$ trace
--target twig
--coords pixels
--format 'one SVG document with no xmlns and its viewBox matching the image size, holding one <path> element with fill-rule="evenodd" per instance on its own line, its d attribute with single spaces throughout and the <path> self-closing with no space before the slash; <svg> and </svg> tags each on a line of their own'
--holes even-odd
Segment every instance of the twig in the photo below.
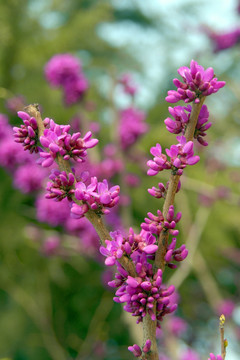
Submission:
<svg viewBox="0 0 240 360">
<path fill-rule="evenodd" d="M 224 314 L 222 314 L 219 319 L 219 328 L 220 332 L 221 348 L 221 355 L 223 360 L 225 360 L 226 354 L 227 341 L 228 340 L 224 339 L 224 330 L 225 318 Z"/>
</svg>

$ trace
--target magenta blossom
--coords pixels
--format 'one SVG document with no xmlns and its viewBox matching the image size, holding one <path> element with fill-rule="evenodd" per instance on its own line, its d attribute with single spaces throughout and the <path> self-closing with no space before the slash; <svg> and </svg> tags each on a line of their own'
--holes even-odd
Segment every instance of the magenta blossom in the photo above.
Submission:
<svg viewBox="0 0 240 360">
<path fill-rule="evenodd" d="M 69 134 L 70 126 L 68 125 L 60 125 L 56 124 L 52 119 L 49 123 L 49 128 L 45 129 L 43 136 L 40 137 L 40 141 L 43 147 L 49 150 L 48 152 L 44 151 L 40 151 L 40 155 L 43 159 L 39 160 L 43 167 L 47 167 L 53 164 L 58 154 L 62 156 L 64 160 L 68 160 L 71 158 L 77 162 L 83 162 L 87 154 L 87 149 L 93 147 L 97 145 L 98 141 L 97 139 L 91 139 L 92 133 L 89 131 L 82 139 L 79 132 L 72 135 Z"/>
<path fill-rule="evenodd" d="M 193 165 L 197 163 L 200 159 L 199 156 L 194 156 L 193 146 L 194 146 L 193 142 L 189 141 L 187 142 L 185 137 L 183 136 L 177 136 L 177 141 L 178 139 L 179 144 L 170 146 L 170 149 L 166 149 L 166 153 L 170 158 L 171 165 L 172 167 L 173 173 L 178 175 L 182 175 L 183 171 L 184 168 L 188 165 Z"/>
<path fill-rule="evenodd" d="M 88 88 L 88 81 L 82 71 L 81 64 L 78 58 L 73 56 L 70 54 L 59 54 L 52 57 L 45 67 L 45 74 L 47 79 L 52 86 L 58 87 L 62 86 L 64 93 L 64 100 L 66 105 L 71 105 L 81 100 L 83 96 Z"/>
<path fill-rule="evenodd" d="M 169 161 L 167 160 L 167 156 L 164 154 L 162 154 L 162 150 L 161 145 L 157 143 L 156 146 L 151 148 L 150 151 L 153 156 L 154 156 L 153 160 L 149 160 L 147 163 L 147 165 L 151 168 L 147 171 L 147 175 L 152 176 L 159 174 L 157 173 L 165 169 L 171 169 L 171 165 Z"/>
<path fill-rule="evenodd" d="M 164 219 L 162 212 L 159 210 L 157 210 L 157 216 L 156 216 L 150 212 L 147 213 L 148 217 L 144 219 L 145 222 L 141 224 L 142 229 L 156 235 L 159 235 L 164 229 L 164 231 L 169 230 L 169 233 L 174 236 L 177 236 L 179 232 L 178 230 L 174 230 L 176 226 L 176 223 L 180 221 L 181 217 L 181 212 L 177 213 L 174 217 L 174 207 L 172 204 L 169 208 L 168 213 L 166 219 Z"/>
<path fill-rule="evenodd" d="M 102 255 L 106 256 L 108 258 L 104 261 L 107 266 L 111 266 L 115 264 L 117 259 L 119 259 L 122 257 L 123 253 L 122 246 L 123 238 L 120 232 L 119 231 L 115 231 L 115 232 L 110 233 L 111 237 L 115 240 L 108 241 L 110 240 L 105 240 L 106 245 L 107 244 L 106 248 L 103 246 L 100 247 L 100 251 Z"/>
<path fill-rule="evenodd" d="M 122 149 L 125 150 L 134 144 L 138 139 L 142 135 L 147 132 L 148 128 L 147 123 L 146 125 L 145 120 L 146 116 L 144 112 L 137 109 L 133 107 L 130 107 L 120 112 L 120 117 L 119 130 L 121 145 Z"/>
<path fill-rule="evenodd" d="M 221 88 L 225 86 L 225 81 L 218 81 L 214 74 L 214 70 L 211 68 L 207 68 L 206 70 L 193 59 L 190 64 L 190 68 L 184 66 L 179 68 L 178 71 L 179 75 L 181 75 L 183 82 L 175 78 L 173 81 L 174 85 L 177 87 L 177 91 L 173 90 L 168 91 L 168 95 L 165 100 L 171 103 L 175 103 L 182 99 L 186 103 L 194 101 L 195 103 L 199 103 L 201 97 L 210 95 L 217 92 Z"/>
<path fill-rule="evenodd" d="M 103 180 L 103 182 L 98 182 L 96 177 L 92 177 L 90 185 L 86 186 L 84 182 L 78 182 L 75 186 L 76 189 L 75 192 L 76 199 L 83 201 L 83 205 L 76 204 L 72 204 L 72 208 L 71 211 L 74 217 L 78 216 L 81 217 L 87 212 L 89 208 L 95 211 L 99 214 L 109 214 L 110 211 L 106 208 L 111 208 L 115 206 L 119 202 L 120 196 L 119 198 L 120 189 L 119 185 L 109 188 L 108 183 L 106 179 Z"/>
<path fill-rule="evenodd" d="M 51 171 L 51 175 L 49 177 L 52 181 L 47 183 L 47 185 L 46 189 L 48 192 L 45 197 L 48 199 L 55 199 L 55 201 L 60 201 L 64 199 L 66 196 L 69 201 L 73 200 L 72 199 L 72 194 L 73 196 L 74 192 L 73 186 L 75 179 L 74 175 L 72 173 L 66 174 L 65 170 L 62 172 L 58 170 L 55 169 Z"/>
</svg>

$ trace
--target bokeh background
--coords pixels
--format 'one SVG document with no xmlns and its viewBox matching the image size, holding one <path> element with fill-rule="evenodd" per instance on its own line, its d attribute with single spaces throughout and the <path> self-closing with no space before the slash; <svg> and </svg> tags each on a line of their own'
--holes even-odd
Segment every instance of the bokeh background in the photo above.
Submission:
<svg viewBox="0 0 240 360">
<path fill-rule="evenodd" d="M 177 69 L 195 59 L 205 67 L 213 67 L 218 78 L 227 82 L 226 87 L 206 100 L 213 125 L 207 135 L 209 147 L 197 147 L 202 161 L 188 170 L 183 180 L 182 191 L 176 196 L 176 207 L 184 213 L 180 226 L 179 242 L 187 242 L 190 254 L 185 264 L 176 270 L 167 270 L 165 281 L 176 285 L 179 295 L 179 308 L 174 319 L 164 322 L 162 333 L 158 335 L 162 351 L 172 360 L 206 359 L 209 352 L 220 353 L 220 342 L 218 332 L 218 316 L 223 310 L 226 315 L 226 336 L 229 342 L 227 359 L 239 360 L 240 318 L 239 282 L 240 246 L 239 208 L 240 202 L 240 121 L 239 110 L 240 88 L 240 49 L 238 44 L 240 37 L 239 1 L 147 0 L 115 0 L 111 1 L 83 0 L 11 0 L 0 2 L 0 113 L 6 115 L 11 125 L 20 125 L 15 111 L 28 103 L 39 103 L 44 117 L 50 117 L 63 125 L 80 118 L 82 128 L 91 125 L 100 141 L 97 157 L 101 159 L 104 146 L 116 138 L 116 111 L 132 106 L 131 100 L 116 82 L 124 72 L 131 73 L 138 89 L 133 105 L 145 113 L 149 129 L 127 154 L 116 154 L 124 163 L 124 174 L 133 173 L 139 177 L 127 182 L 117 171 L 111 181 L 123 185 L 125 203 L 121 210 L 125 225 L 139 229 L 147 211 L 154 212 L 163 205 L 161 201 L 150 197 L 146 189 L 161 181 L 166 182 L 166 175 L 160 173 L 157 180 L 146 176 L 146 160 L 149 156 L 149 148 L 158 142 L 169 148 L 175 137 L 166 131 L 164 120 L 168 115 L 168 105 L 164 100 L 168 90 L 173 89 L 172 79 L 177 76 Z M 35 205 L 38 192 L 24 194 L 13 179 L 14 168 L 6 167 L 5 158 L 12 149 L 7 149 L 2 139 L 0 146 L 0 174 L 1 178 L 0 199 L 0 357 L 15 360 L 62 360 L 66 359 L 87 360 L 127 360 L 132 358 L 126 347 L 139 340 L 142 332 L 123 313 L 120 305 L 112 301 L 113 294 L 107 283 L 113 274 L 106 270 L 95 243 L 86 243 L 90 233 L 76 236 L 67 234 L 61 223 L 53 227 L 45 221 L 38 223 Z M 62 90 L 51 88 L 44 75 L 44 67 L 51 57 L 60 53 L 70 53 L 81 60 L 83 70 L 89 82 L 89 88 L 84 100 L 72 106 L 65 106 L 62 100 Z M 57 236 L 61 242 L 50 252 L 45 241 L 50 236 Z M 190 347 L 196 352 L 189 356 Z M 135 182 L 138 186 L 128 187 Z"/>
</svg>

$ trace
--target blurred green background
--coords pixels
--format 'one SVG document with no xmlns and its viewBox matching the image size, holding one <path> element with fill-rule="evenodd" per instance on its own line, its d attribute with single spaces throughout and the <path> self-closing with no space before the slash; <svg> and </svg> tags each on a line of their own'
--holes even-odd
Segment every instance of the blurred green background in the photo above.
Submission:
<svg viewBox="0 0 240 360">
<path fill-rule="evenodd" d="M 168 104 L 164 101 L 167 91 L 173 88 L 172 79 L 177 76 L 177 67 L 190 64 L 192 57 L 205 67 L 214 67 L 217 78 L 228 82 L 225 88 L 207 100 L 213 125 L 208 134 L 209 148 L 199 149 L 201 161 L 197 166 L 187 169 L 187 176 L 183 181 L 183 189 L 176 198 L 176 208 L 184 213 L 180 225 L 180 242 L 188 242 L 190 254 L 188 265 L 180 271 L 168 271 L 165 280 L 177 285 L 181 300 L 177 314 L 185 319 L 189 325 L 188 331 L 179 340 L 173 339 L 174 355 L 164 343 L 171 360 L 180 359 L 182 350 L 191 345 L 205 360 L 210 351 L 219 353 L 218 322 L 217 308 L 221 301 L 228 298 L 235 303 L 235 311 L 227 318 L 226 331 L 229 342 L 228 359 L 238 360 L 240 331 L 239 271 L 240 255 L 239 245 L 240 163 L 240 123 L 239 110 L 240 88 L 240 54 L 238 45 L 218 53 L 213 54 L 213 45 L 202 29 L 203 24 L 218 32 L 224 32 L 240 26 L 240 15 L 236 12 L 238 1 L 195 1 L 191 0 L 171 1 L 137 0 L 133 1 L 61 0 L 10 0 L 0 2 L 0 112 L 8 115 L 11 125 L 20 124 L 19 119 L 6 108 L 6 100 L 17 95 L 24 96 L 26 103 L 40 103 L 44 116 L 52 117 L 58 123 L 68 123 L 78 110 L 78 105 L 67 108 L 63 106 L 61 90 L 51 89 L 44 77 L 44 66 L 54 54 L 68 52 L 79 57 L 82 62 L 84 71 L 90 83 L 87 99 L 95 104 L 95 109 L 90 115 L 91 120 L 102 123 L 99 148 L 102 148 L 111 119 L 109 92 L 114 78 L 127 71 L 132 73 L 139 87 L 139 92 L 136 98 L 136 106 L 146 111 L 150 130 L 136 146 L 147 158 L 151 146 L 158 142 L 168 148 L 175 138 L 167 132 L 163 121 L 168 115 Z M 133 358 L 126 348 L 138 339 L 141 329 L 130 328 L 127 320 L 122 314 L 121 306 L 112 301 L 113 294 L 102 282 L 104 267 L 100 261 L 75 251 L 69 256 L 43 257 L 33 233 L 36 222 L 34 212 L 34 195 L 26 195 L 13 188 L 11 175 L 4 169 L 0 168 L 1 183 L 0 198 L 0 358 L 8 357 L 13 360 L 45 360 L 83 359 L 125 360 Z M 146 177 L 137 165 L 128 164 L 128 169 L 142 177 L 140 188 L 131 189 L 132 201 L 130 210 L 134 227 L 139 227 L 147 211 L 155 212 L 163 204 L 148 195 L 146 189 L 156 185 L 156 179 Z M 128 99 L 117 90 L 113 94 L 115 105 L 121 108 L 128 106 Z M 227 194 L 206 206 L 207 199 L 214 197 L 227 187 Z M 158 181 L 166 181 L 165 175 L 160 173 Z M 45 231 L 50 228 L 42 224 Z"/>
</svg>

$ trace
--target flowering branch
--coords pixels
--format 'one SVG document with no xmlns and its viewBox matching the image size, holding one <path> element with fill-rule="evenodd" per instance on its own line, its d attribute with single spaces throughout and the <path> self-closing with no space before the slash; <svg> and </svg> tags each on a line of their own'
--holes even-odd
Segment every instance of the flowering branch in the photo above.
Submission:
<svg viewBox="0 0 240 360">
<path fill-rule="evenodd" d="M 93 225 L 97 232 L 99 236 L 101 244 L 105 247 L 105 240 L 111 241 L 111 237 L 102 220 L 100 216 L 98 216 L 93 210 L 89 209 L 85 216 Z M 30 116 L 35 118 L 37 122 L 38 128 L 38 137 L 43 136 L 45 128 L 40 114 L 38 104 L 31 104 L 24 109 Z M 72 172 L 69 161 L 64 160 L 62 156 L 57 153 L 56 161 L 59 167 L 60 171 L 64 171 L 68 174 Z M 126 256 L 123 256 L 119 261 L 124 268 L 125 268 L 128 273 L 135 277 L 135 270 L 132 262 L 128 260 Z M 81 206 L 82 202 L 76 199 L 77 198 L 73 195 L 74 202 Z"/>
<path fill-rule="evenodd" d="M 38 162 L 44 167 L 48 167 L 56 162 L 60 170 L 52 170 L 47 188 L 46 198 L 61 201 L 66 197 L 71 205 L 71 215 L 78 219 L 85 216 L 94 226 L 100 238 L 101 245 L 100 251 L 106 258 L 105 263 L 108 267 L 117 264 L 117 272 L 114 280 L 107 283 L 112 287 L 117 288 L 114 301 L 127 304 L 123 308 L 137 318 L 137 323 L 143 322 L 143 344 L 142 348 L 135 344 L 128 348 L 135 356 L 146 360 L 159 360 L 156 338 L 156 328 L 159 328 L 164 316 L 174 312 L 177 307 L 171 297 L 175 290 L 173 285 L 167 286 L 163 284 L 163 272 L 166 266 L 173 269 L 177 266 L 174 262 L 184 261 L 188 254 L 185 244 L 176 249 L 178 230 L 174 229 L 181 218 L 181 213 L 175 213 L 173 204 L 176 192 L 180 190 L 181 185 L 179 180 L 186 166 L 195 164 L 200 160 L 199 156 L 194 155 L 194 144 L 192 140 L 196 138 L 201 145 L 208 146 L 207 142 L 203 138 L 211 125 L 208 121 L 208 108 L 203 104 L 205 97 L 216 92 L 226 84 L 218 80 L 215 76 L 212 68 L 205 69 L 192 59 L 190 68 L 183 66 L 178 71 L 183 78 L 183 82 L 177 79 L 172 80 L 178 89 L 169 91 L 166 100 L 172 103 L 182 100 L 186 103 L 193 102 L 192 106 L 168 108 L 170 113 L 175 119 L 167 118 L 165 124 L 170 132 L 181 135 L 177 137 L 178 144 L 173 144 L 163 155 L 160 143 L 150 149 L 154 159 L 148 161 L 148 175 L 153 176 L 164 170 L 171 170 L 170 180 L 166 185 L 158 184 L 158 189 L 154 187 L 148 190 L 151 195 L 157 198 L 165 198 L 162 213 L 159 209 L 156 216 L 149 212 L 141 225 L 142 231 L 136 235 L 131 227 L 127 236 L 122 234 L 119 230 L 109 233 L 102 220 L 101 216 L 109 213 L 111 208 L 119 202 L 119 185 L 109 188 L 106 178 L 100 183 L 95 176 L 87 183 L 88 176 L 83 172 L 80 177 L 71 168 L 69 159 L 79 163 L 86 161 L 87 150 L 96 146 L 99 140 L 91 138 L 92 134 L 89 130 L 82 139 L 80 132 L 70 135 L 70 125 L 59 125 L 49 118 L 42 120 L 37 105 L 31 105 L 26 108 L 27 113 L 18 112 L 24 123 L 20 128 L 14 128 L 16 141 L 23 144 L 25 150 L 38 153 L 40 157 Z M 70 56 L 56 57 L 47 67 L 47 74 L 53 85 L 62 85 L 65 92 L 65 100 L 68 104 L 76 101 L 73 93 L 70 99 L 68 90 L 74 85 L 78 97 L 82 95 L 83 90 L 87 86 L 84 78 L 79 75 L 80 68 L 78 63 Z M 124 112 L 124 122 L 122 118 L 121 146 L 126 150 L 140 134 L 145 132 L 146 128 L 140 116 L 134 129 L 128 126 L 135 110 L 131 108 Z M 63 76 L 62 69 L 61 60 L 67 65 L 68 77 Z M 133 92 L 136 90 L 130 86 L 127 91 Z M 173 236 L 169 244 L 169 235 Z M 128 138 L 129 131 L 133 137 Z M 69 79 L 69 70 L 72 75 Z M 37 146 L 40 140 L 41 146 Z"/>
</svg>

